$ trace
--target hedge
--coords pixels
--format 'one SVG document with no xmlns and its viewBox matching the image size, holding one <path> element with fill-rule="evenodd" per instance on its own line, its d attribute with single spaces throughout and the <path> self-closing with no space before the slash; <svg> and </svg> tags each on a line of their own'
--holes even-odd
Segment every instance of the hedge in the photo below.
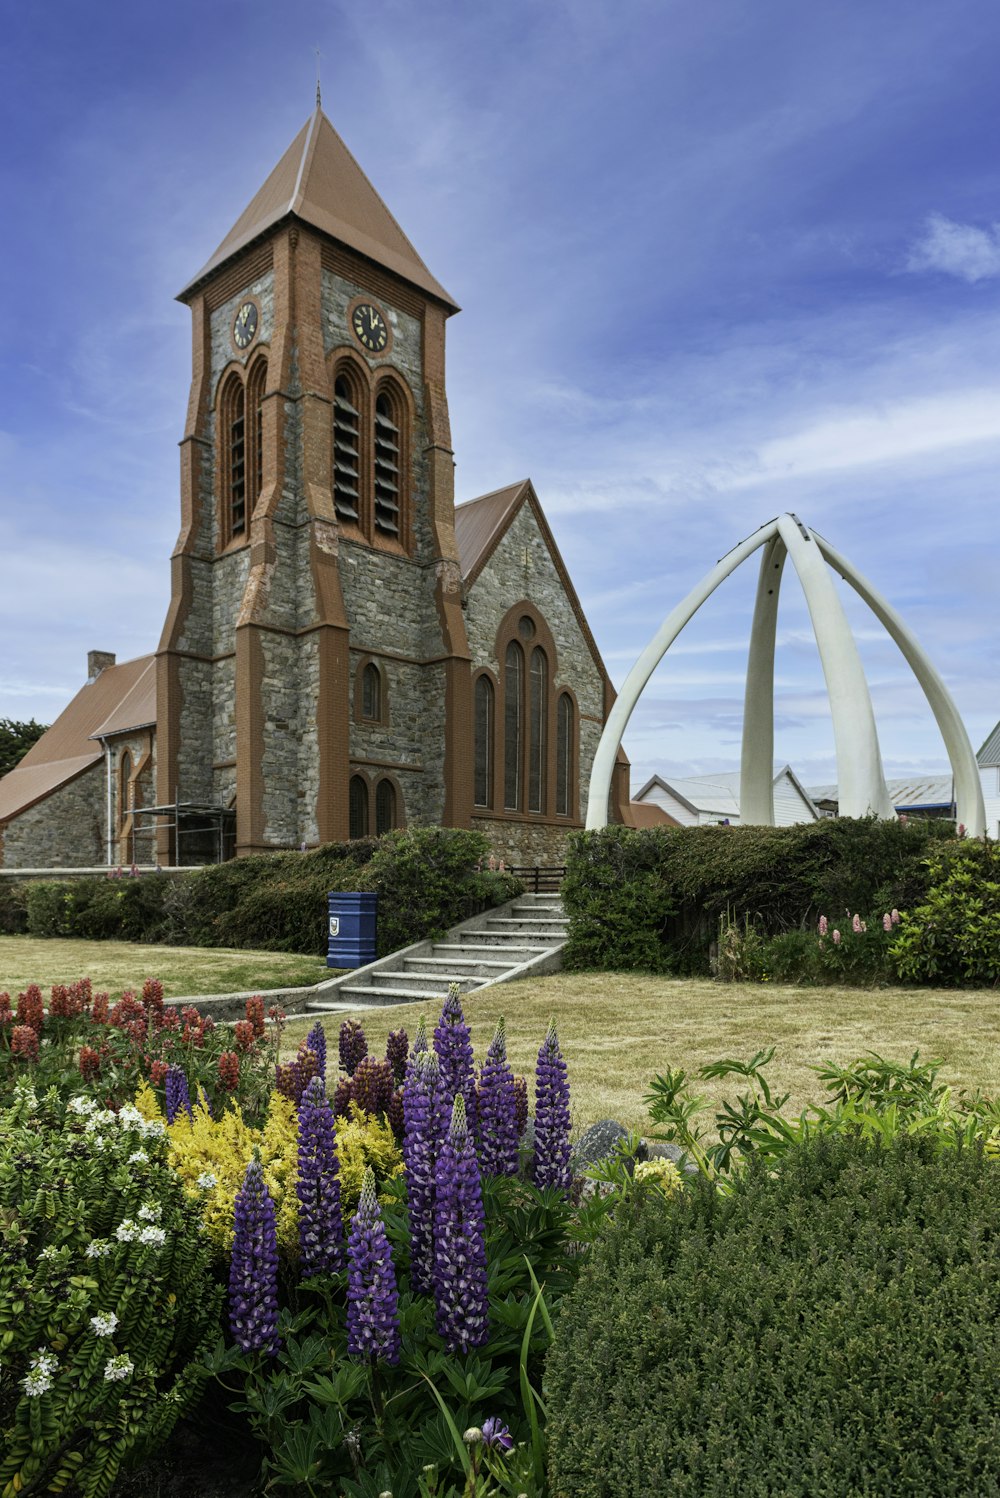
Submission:
<svg viewBox="0 0 1000 1498">
<path fill-rule="evenodd" d="M 820 913 L 838 917 L 843 911 L 877 913 L 917 902 L 927 890 L 927 855 L 954 834 L 950 824 L 929 820 L 904 822 L 868 819 L 833 818 L 788 827 L 724 826 L 636 829 L 615 826 L 573 834 L 569 841 L 567 876 L 561 892 L 570 921 L 564 965 L 575 969 L 707 972 L 710 945 L 718 935 L 720 918 L 751 922 L 763 937 L 812 924 Z"/>
<path fill-rule="evenodd" d="M 903 1136 L 889 1147 L 848 1136 L 821 1135 L 785 1154 L 771 1176 L 759 1160 L 723 1193 L 703 1179 L 662 1209 L 647 1199 L 624 1210 L 594 1250 L 560 1316 L 545 1372 L 552 1498 L 649 1498 L 649 1494 L 714 1498 L 842 1498 L 846 1494 L 953 1495 L 1000 1493 L 1000 1166 L 976 1148 L 941 1149 L 934 1138 Z"/>
<path fill-rule="evenodd" d="M 30 935 L 70 937 L 324 954 L 326 949 L 328 891 L 370 890 L 379 894 L 378 951 L 380 957 L 408 943 L 439 935 L 464 918 L 514 897 L 523 887 L 510 875 L 482 870 L 491 848 L 482 833 L 458 829 L 425 828 L 390 833 L 380 839 L 326 845 L 306 853 L 275 853 L 249 857 L 179 875 L 149 875 L 33 882 L 23 887 Z"/>
</svg>

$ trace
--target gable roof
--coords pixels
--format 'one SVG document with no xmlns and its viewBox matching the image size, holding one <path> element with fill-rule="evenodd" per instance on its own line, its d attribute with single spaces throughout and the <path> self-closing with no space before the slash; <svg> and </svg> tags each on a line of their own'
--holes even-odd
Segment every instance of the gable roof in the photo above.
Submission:
<svg viewBox="0 0 1000 1498">
<path fill-rule="evenodd" d="M 468 593 L 484 569 L 515 518 L 525 504 L 530 507 L 587 645 L 604 681 L 613 702 L 613 689 L 598 648 L 569 575 L 530 479 L 525 479 L 455 507 L 455 533 L 464 590 Z"/>
<path fill-rule="evenodd" d="M 1000 723 L 998 723 L 987 737 L 977 754 L 977 762 L 980 767 L 984 767 L 1000 765 Z"/>
<path fill-rule="evenodd" d="M 642 829 L 659 826 L 678 827 L 682 825 L 661 806 L 657 803 L 631 801 L 622 807 L 624 825 L 637 829 Z"/>
<path fill-rule="evenodd" d="M 705 775 L 673 778 L 668 782 L 658 775 L 653 775 L 633 798 L 637 801 L 644 801 L 650 791 L 655 787 L 678 799 L 693 812 L 709 812 L 731 817 L 741 815 L 740 800 L 741 770 L 717 772 Z M 813 798 L 787 763 L 773 773 L 772 784 L 787 776 L 814 816 L 818 818 L 818 811 Z"/>
<path fill-rule="evenodd" d="M 15 817 L 101 760 L 103 751 L 97 739 L 155 723 L 155 656 L 149 655 L 103 669 L 94 681 L 87 683 L 12 771 L 0 779 L 0 822 Z"/>
<path fill-rule="evenodd" d="M 183 301 L 200 282 L 290 214 L 403 278 L 456 312 L 458 306 L 431 273 L 325 115 L 319 105 L 209 260 L 178 296 Z"/>
<path fill-rule="evenodd" d="M 888 779 L 886 783 L 891 803 L 897 809 L 923 809 L 949 807 L 954 805 L 954 786 L 952 774 L 924 776 L 907 779 Z M 810 793 L 814 801 L 837 805 L 839 801 L 839 786 L 835 783 L 812 788 Z"/>
</svg>

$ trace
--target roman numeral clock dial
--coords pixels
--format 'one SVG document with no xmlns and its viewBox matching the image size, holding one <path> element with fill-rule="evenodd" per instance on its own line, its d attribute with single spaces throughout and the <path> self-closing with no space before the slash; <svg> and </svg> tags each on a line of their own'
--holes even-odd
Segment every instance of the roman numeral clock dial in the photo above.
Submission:
<svg viewBox="0 0 1000 1498">
<path fill-rule="evenodd" d="M 388 329 L 385 319 L 380 311 L 371 304 L 361 303 L 354 308 L 351 319 L 351 328 L 358 342 L 369 352 L 380 353 L 385 350 L 388 340 Z"/>
</svg>

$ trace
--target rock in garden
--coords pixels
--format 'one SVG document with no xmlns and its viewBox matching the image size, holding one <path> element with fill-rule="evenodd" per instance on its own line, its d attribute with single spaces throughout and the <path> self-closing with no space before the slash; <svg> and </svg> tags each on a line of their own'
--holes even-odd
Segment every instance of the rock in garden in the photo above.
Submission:
<svg viewBox="0 0 1000 1498">
<path fill-rule="evenodd" d="M 629 1138 L 628 1131 L 615 1120 L 605 1118 L 587 1128 L 575 1145 L 572 1160 L 574 1174 L 579 1174 L 599 1162 L 616 1154 L 620 1144 Z M 632 1159 L 644 1160 L 649 1156 L 643 1143 Z"/>
</svg>

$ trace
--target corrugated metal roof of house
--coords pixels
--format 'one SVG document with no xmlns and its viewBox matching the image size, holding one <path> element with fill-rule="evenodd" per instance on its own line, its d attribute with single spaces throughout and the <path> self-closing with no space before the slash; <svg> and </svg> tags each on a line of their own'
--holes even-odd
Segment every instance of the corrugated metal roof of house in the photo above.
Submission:
<svg viewBox="0 0 1000 1498">
<path fill-rule="evenodd" d="M 682 824 L 657 803 L 631 801 L 623 809 L 625 825 L 638 829 L 659 826 L 671 826 L 678 827 Z"/>
<path fill-rule="evenodd" d="M 952 775 L 947 775 L 889 779 L 886 783 L 891 802 L 895 807 L 944 806 L 953 804 L 954 794 Z M 839 802 L 838 784 L 834 783 L 810 788 L 809 793 L 814 802 Z"/>
<path fill-rule="evenodd" d="M 14 769 L 0 780 L 0 821 L 9 820 L 101 759 L 102 751 L 94 736 L 100 733 L 119 733 L 155 721 L 155 701 L 149 717 L 149 684 L 153 677 L 154 656 L 149 655 L 103 669 L 94 681 L 86 684 Z"/>
<path fill-rule="evenodd" d="M 293 215 L 387 269 L 457 311 L 457 304 L 431 273 L 322 110 L 318 106 L 212 256 L 179 295 L 183 300 L 201 281 L 287 216 Z"/>
<path fill-rule="evenodd" d="M 523 480 L 456 506 L 455 513 L 456 540 L 463 580 L 468 581 L 504 530 L 512 513 L 524 496 L 529 484 L 529 480 Z"/>
<path fill-rule="evenodd" d="M 982 767 L 1000 765 L 1000 723 L 998 723 L 987 737 L 977 754 L 977 762 Z"/>
</svg>

